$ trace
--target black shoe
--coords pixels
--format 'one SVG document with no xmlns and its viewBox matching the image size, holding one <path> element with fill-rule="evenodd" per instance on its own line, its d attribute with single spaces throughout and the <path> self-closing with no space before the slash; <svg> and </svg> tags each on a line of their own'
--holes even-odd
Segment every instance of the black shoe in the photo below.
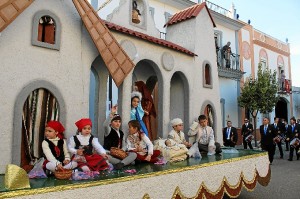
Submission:
<svg viewBox="0 0 300 199">
<path fill-rule="evenodd" d="M 283 156 L 280 156 L 280 159 L 283 159 Z"/>
<path fill-rule="evenodd" d="M 114 169 L 119 170 L 123 168 L 124 167 L 124 163 L 120 163 L 122 162 L 118 163 L 112 166 L 114 166 Z"/>
<path fill-rule="evenodd" d="M 293 160 L 289 158 L 288 161 L 292 161 Z"/>
</svg>

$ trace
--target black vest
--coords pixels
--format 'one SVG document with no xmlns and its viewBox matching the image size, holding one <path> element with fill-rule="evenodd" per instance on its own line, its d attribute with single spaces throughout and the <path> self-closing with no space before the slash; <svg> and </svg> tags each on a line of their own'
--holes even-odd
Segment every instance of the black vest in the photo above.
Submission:
<svg viewBox="0 0 300 199">
<path fill-rule="evenodd" d="M 122 148 L 122 144 L 124 133 L 120 130 L 119 129 L 120 135 L 120 139 L 117 132 L 112 127 L 110 133 L 107 137 L 104 137 L 104 147 L 106 150 L 110 150 L 112 146 L 113 147 L 118 147 L 120 141 L 120 148 Z"/>
<path fill-rule="evenodd" d="M 55 146 L 53 142 L 47 139 L 44 140 L 48 143 L 48 144 L 51 151 L 53 155 L 58 161 L 63 162 L 65 158 L 63 147 L 64 143 L 64 140 L 62 139 L 58 140 L 57 146 L 60 151 L 60 155 L 59 153 L 58 155 L 55 149 L 56 146 Z"/>
<path fill-rule="evenodd" d="M 81 146 L 83 150 L 84 148 L 84 152 L 83 153 L 88 155 L 92 155 L 93 154 L 93 150 L 92 141 L 94 137 L 92 134 L 89 140 L 89 145 L 81 145 L 81 144 L 76 135 L 74 136 L 75 148 L 75 149 L 79 149 Z"/>
</svg>

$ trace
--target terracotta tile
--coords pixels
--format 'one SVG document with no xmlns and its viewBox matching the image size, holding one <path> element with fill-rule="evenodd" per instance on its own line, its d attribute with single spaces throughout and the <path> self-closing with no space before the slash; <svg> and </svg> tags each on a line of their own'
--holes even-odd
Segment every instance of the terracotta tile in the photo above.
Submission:
<svg viewBox="0 0 300 199">
<path fill-rule="evenodd" d="M 3 6 L 11 0 L 1 0 L 0 3 L 0 9 L 2 9 L 1 5 L 2 6 Z"/>
<path fill-rule="evenodd" d="M 0 16 L 0 30 L 3 26 L 4 28 L 5 22 Z"/>
<path fill-rule="evenodd" d="M 207 7 L 205 2 L 203 2 L 203 3 L 195 5 L 180 11 L 174 14 L 171 18 L 164 26 L 164 27 L 172 25 L 180 22 L 183 21 L 196 17 L 201 11 L 204 7 L 206 9 L 212 22 L 215 28 L 216 26 L 208 8 Z"/>
<path fill-rule="evenodd" d="M 93 40 L 97 41 L 98 40 L 100 36 L 98 32 L 95 28 L 91 28 L 90 31 L 90 35 L 92 36 Z"/>
<path fill-rule="evenodd" d="M 98 48 L 99 52 L 104 51 L 102 50 L 106 49 L 106 45 L 104 41 L 103 42 L 102 38 L 99 38 L 99 40 L 97 40 L 96 45 Z"/>
<path fill-rule="evenodd" d="M 13 19 L 15 15 L 17 15 L 18 12 L 17 11 L 13 5 L 11 4 L 7 6 L 0 11 L 0 12 L 2 15 L 4 17 L 9 20 Z"/>
<path fill-rule="evenodd" d="M 106 29 L 101 22 L 98 22 L 95 26 L 99 33 L 102 34 L 106 32 Z"/>
<path fill-rule="evenodd" d="M 109 68 L 111 73 L 114 74 L 116 71 L 117 69 L 118 71 L 119 65 L 116 61 L 116 60 L 113 59 L 108 65 L 109 65 L 108 69 Z"/>
</svg>

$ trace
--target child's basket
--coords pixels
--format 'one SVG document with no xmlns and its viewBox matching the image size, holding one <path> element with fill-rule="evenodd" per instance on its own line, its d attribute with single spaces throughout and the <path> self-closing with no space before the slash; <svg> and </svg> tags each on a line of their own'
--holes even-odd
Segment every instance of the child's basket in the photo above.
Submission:
<svg viewBox="0 0 300 199">
<path fill-rule="evenodd" d="M 72 169 L 59 169 L 61 170 L 56 170 L 54 173 L 55 177 L 58 179 L 63 180 L 67 180 L 71 178 L 72 174 Z"/>
</svg>

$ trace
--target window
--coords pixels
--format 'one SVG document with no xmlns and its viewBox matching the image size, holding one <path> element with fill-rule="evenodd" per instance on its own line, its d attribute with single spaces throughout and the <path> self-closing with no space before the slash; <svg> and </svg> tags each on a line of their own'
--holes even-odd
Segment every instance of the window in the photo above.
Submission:
<svg viewBox="0 0 300 199">
<path fill-rule="evenodd" d="M 211 84 L 210 81 L 210 68 L 208 64 L 206 64 L 205 67 L 205 84 L 210 85 Z"/>
<path fill-rule="evenodd" d="M 149 7 L 149 10 L 150 14 L 154 20 L 154 18 L 155 8 L 151 7 Z"/>
<path fill-rule="evenodd" d="M 53 49 L 59 50 L 60 46 L 60 40 L 61 26 L 58 17 L 49 11 L 44 10 L 38 12 L 34 15 L 33 22 L 32 41 L 32 45 Z"/>
<path fill-rule="evenodd" d="M 56 43 L 55 42 L 55 24 L 54 19 L 49 16 L 44 16 L 39 19 L 38 32 L 38 41 L 47 43 L 52 44 Z"/>
<path fill-rule="evenodd" d="M 267 67 L 266 59 L 262 58 L 261 58 L 260 62 L 262 67 L 262 70 L 265 70 Z"/>
<path fill-rule="evenodd" d="M 167 23 L 171 17 L 172 15 L 168 12 L 166 12 L 164 13 L 165 17 L 165 23 Z"/>
<path fill-rule="evenodd" d="M 210 64 L 206 63 L 204 63 L 203 70 L 203 87 L 210 88 L 212 88 L 212 83 L 211 72 L 211 68 Z"/>
<path fill-rule="evenodd" d="M 262 68 L 263 70 L 267 68 L 268 66 L 268 55 L 265 49 L 262 48 L 259 53 L 259 58 L 261 65 L 262 63 Z"/>
</svg>

